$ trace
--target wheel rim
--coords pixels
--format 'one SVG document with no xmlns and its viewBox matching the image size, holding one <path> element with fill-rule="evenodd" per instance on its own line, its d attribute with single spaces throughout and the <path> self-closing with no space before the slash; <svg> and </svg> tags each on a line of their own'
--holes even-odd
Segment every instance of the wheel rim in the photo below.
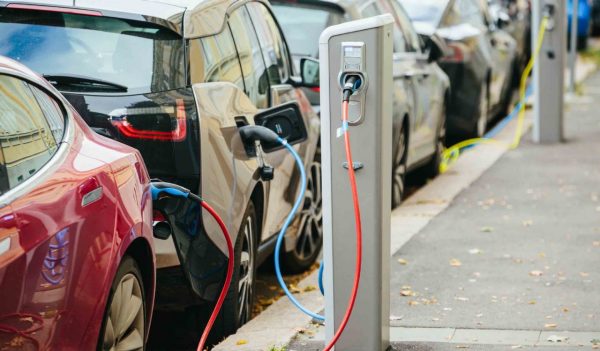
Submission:
<svg viewBox="0 0 600 351">
<path fill-rule="evenodd" d="M 144 344 L 143 338 L 145 333 L 144 308 L 142 291 L 139 280 L 134 274 L 128 273 L 120 281 L 114 293 L 107 318 L 104 335 L 103 349 L 113 351 L 138 350 L 143 350 Z"/>
<path fill-rule="evenodd" d="M 320 248 L 323 233 L 322 224 L 322 210 L 321 163 L 314 161 L 311 165 L 307 174 L 307 188 L 305 193 L 304 206 L 299 216 L 299 229 L 295 249 L 296 256 L 301 260 L 311 259 L 317 252 Z"/>
<path fill-rule="evenodd" d="M 254 231 L 254 221 L 252 216 L 247 216 L 242 233 L 242 241 L 243 239 L 240 261 L 240 267 L 238 292 L 239 320 L 241 325 L 245 323 L 250 319 L 252 307 L 253 286 L 255 258 Z"/>
<path fill-rule="evenodd" d="M 404 127 L 402 127 L 400 131 L 399 143 L 394 164 L 393 178 L 392 185 L 392 203 L 393 207 L 397 206 L 401 203 L 404 192 L 404 180 L 406 173 L 405 155 L 407 150 L 406 143 L 406 137 L 404 131 Z"/>
<path fill-rule="evenodd" d="M 480 107 L 479 118 L 477 122 L 477 137 L 481 137 L 485 134 L 487 126 L 488 103 L 487 89 L 485 85 L 484 86 L 481 94 L 480 103 Z"/>
</svg>

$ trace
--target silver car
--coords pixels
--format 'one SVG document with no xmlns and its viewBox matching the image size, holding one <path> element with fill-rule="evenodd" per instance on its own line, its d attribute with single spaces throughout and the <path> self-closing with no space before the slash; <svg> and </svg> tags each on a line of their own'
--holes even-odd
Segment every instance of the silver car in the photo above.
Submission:
<svg viewBox="0 0 600 351">
<path fill-rule="evenodd" d="M 449 97 L 449 79 L 435 61 L 444 55 L 443 42 L 432 38 L 426 44 L 422 41 L 414 29 L 402 6 L 396 0 L 300 0 L 294 1 L 272 0 L 272 6 L 286 37 L 296 64 L 304 57 L 318 58 L 318 41 L 320 34 L 326 27 L 347 21 L 389 13 L 395 17 L 394 36 L 394 85 L 393 120 L 394 126 L 393 141 L 392 208 L 399 205 L 405 193 L 405 179 L 407 172 L 424 166 L 430 175 L 436 175 L 444 146 L 446 129 L 446 108 Z M 319 105 L 318 88 L 308 94 L 314 105 Z"/>
</svg>

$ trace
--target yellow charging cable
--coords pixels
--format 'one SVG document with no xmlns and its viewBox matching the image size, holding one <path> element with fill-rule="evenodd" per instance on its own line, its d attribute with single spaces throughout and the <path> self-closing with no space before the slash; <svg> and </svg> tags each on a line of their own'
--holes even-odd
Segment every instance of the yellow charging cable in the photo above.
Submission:
<svg viewBox="0 0 600 351">
<path fill-rule="evenodd" d="M 522 137 L 525 114 L 526 92 L 527 80 L 539 55 L 549 20 L 549 16 L 544 16 L 541 21 L 538 33 L 536 45 L 535 49 L 520 79 L 518 111 L 518 117 L 517 126 L 513 140 L 509 147 L 513 149 L 518 147 Z M 472 146 L 480 144 L 505 144 L 504 142 L 489 138 L 481 137 L 483 138 L 474 138 L 462 141 L 448 148 L 443 151 L 439 169 L 440 173 L 445 173 L 449 168 L 453 164 L 457 161 L 463 149 Z"/>
</svg>

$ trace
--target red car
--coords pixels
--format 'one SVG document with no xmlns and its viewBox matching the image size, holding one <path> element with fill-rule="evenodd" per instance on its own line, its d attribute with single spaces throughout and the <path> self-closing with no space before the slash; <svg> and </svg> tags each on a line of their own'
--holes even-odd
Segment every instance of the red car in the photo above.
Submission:
<svg viewBox="0 0 600 351">
<path fill-rule="evenodd" d="M 93 133 L 69 103 L 50 85 L 35 73 L 15 62 L 0 56 L 0 350 L 90 350 L 99 349 L 142 350 L 149 328 L 155 292 L 155 263 L 152 236 L 152 207 L 149 189 L 149 176 L 139 153 L 134 149 Z"/>
</svg>

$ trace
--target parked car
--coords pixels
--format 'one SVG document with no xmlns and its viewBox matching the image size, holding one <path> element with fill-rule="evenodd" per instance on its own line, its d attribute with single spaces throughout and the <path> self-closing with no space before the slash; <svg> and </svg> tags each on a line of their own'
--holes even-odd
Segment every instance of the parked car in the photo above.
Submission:
<svg viewBox="0 0 600 351">
<path fill-rule="evenodd" d="M 450 78 L 451 86 L 451 95 L 448 120 L 448 132 L 452 139 L 461 139 L 467 137 L 480 137 L 485 134 L 488 122 L 495 116 L 506 111 L 510 102 L 513 73 L 517 65 L 516 58 L 517 47 L 515 40 L 506 32 L 497 28 L 492 21 L 487 7 L 478 0 L 401 0 L 418 32 L 425 36 L 431 35 L 435 33 L 445 39 L 453 53 L 440 61 L 440 65 Z"/>
<path fill-rule="evenodd" d="M 577 16 L 578 20 L 577 25 L 577 48 L 581 50 L 587 48 L 587 42 L 589 37 L 591 33 L 592 25 L 592 6 L 590 0 L 578 0 L 578 12 Z M 569 34 L 567 39 L 570 41 L 571 26 L 571 22 L 573 13 L 573 0 L 568 0 L 567 3 L 567 26 L 567 30 Z"/>
<path fill-rule="evenodd" d="M 134 149 L 93 133 L 67 101 L 49 84 L 27 68 L 7 58 L 0 57 L 0 166 L 0 286 L 3 295 L 0 301 L 0 349 L 5 350 L 74 350 L 115 349 L 142 350 L 147 337 L 153 308 L 155 285 L 155 263 L 152 238 L 152 215 L 149 191 L 149 176 L 139 153 Z"/>
<path fill-rule="evenodd" d="M 527 0 L 488 0 L 491 17 L 497 28 L 501 29 L 508 33 L 516 40 L 517 46 L 517 60 L 519 69 L 514 72 L 518 78 L 525 67 L 531 55 L 531 9 Z"/>
<path fill-rule="evenodd" d="M 431 174 L 436 174 L 444 147 L 446 128 L 446 108 L 449 96 L 449 82 L 447 76 L 439 67 L 436 62 L 443 50 L 431 40 L 428 44 L 434 48 L 425 48 L 400 3 L 392 0 L 378 0 L 372 1 L 350 0 L 346 1 L 332 0 L 273 0 L 272 4 L 290 44 L 291 51 L 297 62 L 303 57 L 318 58 L 318 40 L 321 32 L 328 26 L 343 22 L 387 13 L 391 13 L 395 18 L 394 31 L 394 59 L 393 146 L 392 207 L 399 205 L 405 192 L 404 183 L 407 172 L 425 165 Z M 313 96 L 313 103 L 319 104 L 318 96 Z"/>
<path fill-rule="evenodd" d="M 257 113 L 291 101 L 300 105 L 309 139 L 296 147 L 304 161 L 309 178 L 304 206 L 286 240 L 284 260 L 289 271 L 300 271 L 312 265 L 320 251 L 322 236 L 319 139 L 319 120 L 298 84 L 285 41 L 267 1 L 201 0 L 171 0 L 157 1 L 137 0 L 103 2 L 79 0 L 69 6 L 60 1 L 0 1 L 0 53 L 27 64 L 52 82 L 67 98 L 96 132 L 135 147 L 140 151 L 152 177 L 176 183 L 191 189 L 209 203 L 224 217 L 236 247 L 236 270 L 231 291 L 223 309 L 223 321 L 216 324 L 214 331 L 222 336 L 232 332 L 251 317 L 256 280 L 256 267 L 272 253 L 275 237 L 300 190 L 299 174 L 292 157 L 284 150 L 249 158 L 239 137 L 238 127 L 254 123 Z M 175 215 L 170 216 L 175 241 L 157 241 L 157 304 L 162 308 L 186 308 L 194 321 L 198 307 L 216 300 L 225 275 L 226 249 L 219 227 L 199 206 L 183 203 Z M 196 332 L 204 326 L 190 321 L 189 328 Z M 270 181 L 271 170 L 273 166 L 275 177 Z"/>
</svg>

